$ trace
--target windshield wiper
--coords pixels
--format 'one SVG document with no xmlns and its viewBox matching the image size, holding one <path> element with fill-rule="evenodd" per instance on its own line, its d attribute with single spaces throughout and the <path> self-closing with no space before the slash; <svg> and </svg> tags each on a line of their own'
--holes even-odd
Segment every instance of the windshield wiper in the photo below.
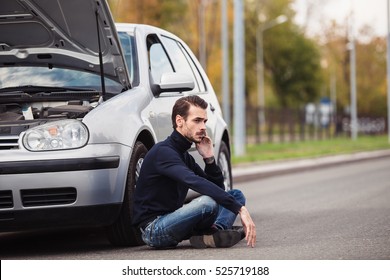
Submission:
<svg viewBox="0 0 390 280">
<path fill-rule="evenodd" d="M 21 93 L 30 94 L 43 93 L 62 92 L 77 92 L 81 91 L 86 92 L 97 92 L 97 90 L 89 88 L 69 87 L 62 87 L 46 86 L 42 86 L 26 85 L 24 86 L 19 86 L 2 88 L 0 89 L 0 93 L 8 93 L 6 94 Z"/>
<path fill-rule="evenodd" d="M 9 97 L 13 97 L 26 98 L 30 98 L 33 96 L 23 91 L 9 91 L 7 90 L 6 92 L 1 94 L 0 97 L 4 98 Z M 1 93 L 1 89 L 0 91 Z"/>
</svg>

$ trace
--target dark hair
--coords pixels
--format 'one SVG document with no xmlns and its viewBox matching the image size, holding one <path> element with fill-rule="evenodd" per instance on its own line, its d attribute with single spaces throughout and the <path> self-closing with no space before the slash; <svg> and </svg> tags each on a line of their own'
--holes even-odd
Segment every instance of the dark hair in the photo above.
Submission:
<svg viewBox="0 0 390 280">
<path fill-rule="evenodd" d="M 182 97 L 176 101 L 173 107 L 172 112 L 172 117 L 171 115 L 173 128 L 176 129 L 177 126 L 176 121 L 176 116 L 179 115 L 185 119 L 183 120 L 187 120 L 189 110 L 190 106 L 191 105 L 202 108 L 203 109 L 207 109 L 208 104 L 207 103 L 207 102 L 198 96 L 196 95 L 192 95 L 188 96 Z"/>
</svg>

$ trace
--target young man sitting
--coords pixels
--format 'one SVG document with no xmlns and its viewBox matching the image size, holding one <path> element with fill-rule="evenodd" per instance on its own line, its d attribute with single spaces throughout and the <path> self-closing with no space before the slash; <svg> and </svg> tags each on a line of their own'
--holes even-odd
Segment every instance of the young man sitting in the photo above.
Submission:
<svg viewBox="0 0 390 280">
<path fill-rule="evenodd" d="M 134 224 L 140 228 L 144 242 L 149 246 L 156 248 L 169 248 L 174 247 L 183 240 L 190 239 L 191 245 L 197 248 L 216 247 L 231 247 L 245 237 L 248 246 L 254 247 L 256 242 L 256 231 L 254 223 L 245 205 L 245 198 L 241 191 L 237 190 L 224 191 L 223 175 L 214 158 L 213 144 L 210 138 L 206 135 L 207 110 L 207 103 L 196 95 L 179 98 L 172 109 L 172 122 L 174 130 L 168 138 L 152 147 L 144 159 L 135 191 L 134 214 Z M 204 170 L 199 166 L 188 152 L 193 143 L 205 162 Z M 189 188 L 202 195 L 185 205 L 184 202 Z M 240 215 L 242 227 L 232 227 L 237 215 Z"/>
</svg>

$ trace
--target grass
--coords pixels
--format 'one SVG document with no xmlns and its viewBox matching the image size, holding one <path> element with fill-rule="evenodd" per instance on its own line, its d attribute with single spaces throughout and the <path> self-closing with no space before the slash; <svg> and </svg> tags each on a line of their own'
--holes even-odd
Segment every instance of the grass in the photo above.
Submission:
<svg viewBox="0 0 390 280">
<path fill-rule="evenodd" d="M 387 135 L 383 135 L 379 136 L 360 136 L 355 140 L 344 137 L 322 140 L 287 143 L 267 143 L 252 145 L 247 145 L 246 150 L 246 155 L 237 157 L 233 151 L 232 164 L 235 165 L 243 163 L 250 163 L 266 161 L 282 160 L 287 159 L 310 158 L 324 156 L 342 154 L 348 154 L 357 152 L 378 150 L 385 149 L 390 149 L 390 146 Z"/>
</svg>

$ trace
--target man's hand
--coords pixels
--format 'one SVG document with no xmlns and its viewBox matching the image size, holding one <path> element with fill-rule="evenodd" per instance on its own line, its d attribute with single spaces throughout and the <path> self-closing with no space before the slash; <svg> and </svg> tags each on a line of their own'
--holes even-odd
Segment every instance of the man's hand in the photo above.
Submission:
<svg viewBox="0 0 390 280">
<path fill-rule="evenodd" d="M 242 206 L 239 212 L 242 224 L 244 228 L 246 235 L 245 239 L 247 240 L 247 246 L 251 246 L 252 248 L 255 246 L 256 242 L 256 227 L 249 213 L 249 212 L 245 206 Z"/>
<path fill-rule="evenodd" d="M 209 136 L 204 136 L 200 142 L 198 143 L 196 143 L 196 148 L 199 153 L 203 158 L 207 158 L 212 157 L 214 156 L 213 145 L 212 141 Z"/>
</svg>

